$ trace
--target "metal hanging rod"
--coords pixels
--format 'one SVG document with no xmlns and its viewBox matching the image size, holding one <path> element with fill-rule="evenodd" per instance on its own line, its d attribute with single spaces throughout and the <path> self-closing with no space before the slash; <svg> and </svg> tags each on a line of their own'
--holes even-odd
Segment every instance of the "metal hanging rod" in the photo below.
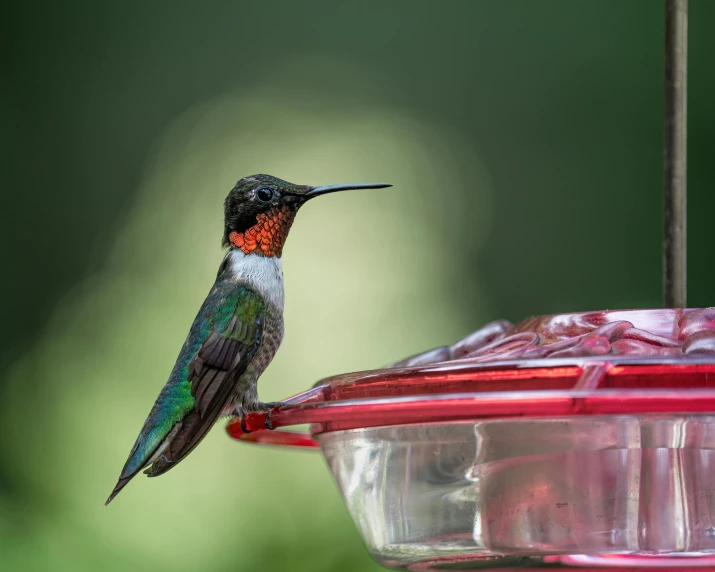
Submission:
<svg viewBox="0 0 715 572">
<path fill-rule="evenodd" d="M 688 26 L 688 0 L 666 0 L 665 25 L 665 120 L 664 161 L 664 229 L 663 252 L 663 286 L 665 307 L 687 307 L 687 138 L 687 48 Z"/>
</svg>

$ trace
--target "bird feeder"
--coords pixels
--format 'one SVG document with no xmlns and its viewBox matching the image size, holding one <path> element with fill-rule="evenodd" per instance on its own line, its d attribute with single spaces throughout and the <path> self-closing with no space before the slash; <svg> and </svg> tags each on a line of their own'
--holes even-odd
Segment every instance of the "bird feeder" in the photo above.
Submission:
<svg viewBox="0 0 715 572">
<path fill-rule="evenodd" d="M 666 0 L 666 44 L 664 309 L 590 312 L 534 317 L 515 325 L 505 321 L 491 323 L 451 346 L 437 348 L 382 369 L 330 377 L 269 412 L 274 431 L 265 430 L 265 413 L 247 415 L 245 431 L 237 419 L 226 427 L 233 439 L 256 443 L 320 449 L 369 552 L 384 566 L 412 570 L 476 570 L 537 568 L 541 570 L 715 570 L 715 308 L 686 308 L 685 180 L 687 0 Z M 286 431 L 287 426 L 309 424 L 309 432 Z"/>
</svg>

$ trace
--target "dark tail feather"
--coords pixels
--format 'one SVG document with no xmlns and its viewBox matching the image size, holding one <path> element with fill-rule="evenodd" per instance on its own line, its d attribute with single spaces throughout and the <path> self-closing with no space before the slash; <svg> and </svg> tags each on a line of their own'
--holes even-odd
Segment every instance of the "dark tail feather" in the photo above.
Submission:
<svg viewBox="0 0 715 572">
<path fill-rule="evenodd" d="M 126 477 L 120 477 L 117 483 L 112 492 L 109 496 L 104 505 L 107 506 L 117 495 L 128 483 L 136 474 L 136 473 Z"/>
<path fill-rule="evenodd" d="M 139 472 L 142 468 L 146 467 L 146 463 L 140 465 L 132 470 L 128 469 L 137 450 L 141 437 L 141 433 L 129 456 L 116 485 L 103 506 L 107 506 L 119 493 Z"/>
<path fill-rule="evenodd" d="M 155 477 L 165 473 L 174 467 L 190 453 L 201 441 L 206 435 L 216 420 L 221 410 L 220 406 L 215 406 L 206 417 L 202 418 L 199 411 L 195 409 L 186 416 L 173 435 L 172 439 L 164 453 L 160 455 L 144 473 L 149 477 Z M 227 399 L 226 395 L 218 395 L 218 401 L 219 405 L 222 399 Z"/>
<path fill-rule="evenodd" d="M 137 457 L 140 446 L 146 439 L 147 427 L 151 428 L 152 414 L 147 420 L 132 450 L 117 484 L 104 505 L 106 506 L 140 470 L 150 467 L 144 472 L 150 477 L 159 476 L 174 467 L 192 451 L 206 435 L 220 415 L 224 406 L 228 400 L 233 384 L 223 382 L 230 372 L 222 371 L 210 377 L 211 385 L 203 391 L 200 403 L 185 416 L 180 422 L 176 423 L 168 434 L 162 436 L 150 452 L 143 452 Z M 193 380 L 194 387 L 200 388 L 201 379 Z M 160 455 L 156 454 L 162 443 L 166 444 Z"/>
</svg>

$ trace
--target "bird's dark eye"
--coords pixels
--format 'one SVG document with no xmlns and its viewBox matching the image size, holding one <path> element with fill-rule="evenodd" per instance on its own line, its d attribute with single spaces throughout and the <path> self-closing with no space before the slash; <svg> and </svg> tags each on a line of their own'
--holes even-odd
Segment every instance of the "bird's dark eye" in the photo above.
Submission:
<svg viewBox="0 0 715 572">
<path fill-rule="evenodd" d="M 273 191 L 268 188 L 261 188 L 256 191 L 255 196 L 260 202 L 267 203 L 271 201 L 273 197 Z"/>
</svg>

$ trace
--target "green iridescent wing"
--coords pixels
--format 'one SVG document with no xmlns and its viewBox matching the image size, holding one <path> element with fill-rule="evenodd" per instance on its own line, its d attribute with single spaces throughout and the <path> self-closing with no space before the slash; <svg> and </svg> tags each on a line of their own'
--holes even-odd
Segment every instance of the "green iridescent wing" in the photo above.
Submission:
<svg viewBox="0 0 715 572">
<path fill-rule="evenodd" d="M 118 482 L 107 503 L 143 468 L 152 463 L 146 474 L 156 477 L 172 468 L 196 447 L 216 421 L 227 404 L 239 378 L 247 369 L 260 344 L 266 308 L 263 299 L 251 289 L 230 283 L 217 283 L 201 309 L 169 380 L 162 390 L 145 422 L 126 463 Z"/>
<path fill-rule="evenodd" d="M 187 455 L 203 438 L 219 417 L 236 385 L 236 381 L 246 370 L 259 346 L 263 327 L 265 306 L 261 297 L 248 288 L 241 287 L 213 312 L 212 321 L 213 325 L 205 340 L 188 366 L 187 375 L 194 403 L 193 407 L 173 429 L 174 433 L 167 448 L 146 472 L 150 476 L 157 476 L 167 471 Z"/>
</svg>

